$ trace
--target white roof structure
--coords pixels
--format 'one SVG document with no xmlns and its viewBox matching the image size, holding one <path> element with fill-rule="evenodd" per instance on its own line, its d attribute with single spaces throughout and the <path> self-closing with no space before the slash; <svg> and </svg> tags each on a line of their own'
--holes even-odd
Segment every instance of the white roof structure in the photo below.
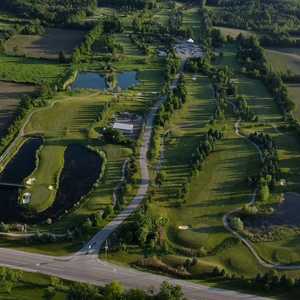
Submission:
<svg viewBox="0 0 300 300">
<path fill-rule="evenodd" d="M 120 123 L 116 122 L 115 122 L 113 126 L 113 129 L 115 129 L 127 131 L 132 132 L 134 128 L 133 124 Z"/>
<path fill-rule="evenodd" d="M 190 38 L 186 41 L 189 43 L 194 43 L 194 40 L 191 38 Z"/>
</svg>

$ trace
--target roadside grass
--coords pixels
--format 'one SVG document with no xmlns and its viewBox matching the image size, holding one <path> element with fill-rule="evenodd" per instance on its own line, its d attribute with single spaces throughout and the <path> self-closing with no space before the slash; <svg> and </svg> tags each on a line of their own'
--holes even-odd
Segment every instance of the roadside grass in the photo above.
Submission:
<svg viewBox="0 0 300 300">
<path fill-rule="evenodd" d="M 30 93 L 34 92 L 35 88 L 34 86 L 7 82 L 0 81 L 0 138 L 6 133 L 6 131 L 14 119 L 19 104 L 22 97 L 26 95 L 30 95 Z"/>
<path fill-rule="evenodd" d="M 48 60 L 29 59 L 24 57 L 11 56 L 3 55 L 3 53 L 0 57 L 0 80 L 24 83 L 42 84 L 43 83 L 51 83 L 65 71 L 66 65 L 55 63 Z"/>
<path fill-rule="evenodd" d="M 34 273 L 23 272 L 22 278 L 13 289 L 11 293 L 7 293 L 5 290 L 5 287 L 1 286 L 0 289 L 0 298 L 3 300 L 33 300 L 31 299 L 40 300 L 44 299 L 44 293 L 47 287 L 51 286 L 51 277 L 45 275 Z M 57 291 L 56 294 L 52 300 L 62 300 L 66 299 L 66 293 L 62 291 Z"/>
<path fill-rule="evenodd" d="M 27 57 L 39 58 L 54 59 L 58 59 L 59 52 L 62 51 L 68 56 L 70 56 L 75 48 L 81 43 L 84 37 L 85 33 L 84 31 L 52 28 L 47 28 L 45 35 L 20 35 L 22 34 L 13 35 L 5 44 L 5 49 L 6 53 L 10 54 L 19 55 L 24 55 Z"/>
<path fill-rule="evenodd" d="M 274 71 L 281 72 L 287 72 L 288 70 L 295 74 L 300 74 L 300 54 L 298 50 L 293 50 L 290 48 L 286 49 L 284 48 L 280 49 L 276 48 L 277 49 L 265 49 L 265 53 L 268 61 L 269 63 L 272 67 Z"/>
</svg>

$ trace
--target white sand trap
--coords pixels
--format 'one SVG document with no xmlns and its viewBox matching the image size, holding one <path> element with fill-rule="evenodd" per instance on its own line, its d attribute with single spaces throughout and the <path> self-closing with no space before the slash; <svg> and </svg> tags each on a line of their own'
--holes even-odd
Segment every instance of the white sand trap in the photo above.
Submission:
<svg viewBox="0 0 300 300">
<path fill-rule="evenodd" d="M 26 181 L 26 185 L 33 185 L 35 183 L 36 179 L 34 178 L 30 178 Z"/>
<path fill-rule="evenodd" d="M 177 227 L 179 228 L 177 229 L 182 230 L 188 230 L 190 227 L 187 225 L 181 225 Z"/>
<path fill-rule="evenodd" d="M 48 188 L 48 190 L 53 191 L 54 189 L 55 188 L 51 185 L 49 185 Z"/>
</svg>

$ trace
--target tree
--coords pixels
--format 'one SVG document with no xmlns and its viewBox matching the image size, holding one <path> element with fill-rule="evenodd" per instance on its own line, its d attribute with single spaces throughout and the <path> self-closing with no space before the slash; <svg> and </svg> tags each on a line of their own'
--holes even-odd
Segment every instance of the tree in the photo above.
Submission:
<svg viewBox="0 0 300 300">
<path fill-rule="evenodd" d="M 95 300 L 99 298 L 99 294 L 97 288 L 90 285 L 85 284 L 81 283 L 73 283 L 70 288 L 67 295 L 67 300 Z"/>
<path fill-rule="evenodd" d="M 176 285 L 177 286 L 174 286 L 167 282 L 163 282 L 161 286 L 160 290 L 156 298 L 158 300 L 185 300 L 184 295 L 180 286 Z"/>
<path fill-rule="evenodd" d="M 48 286 L 47 290 L 46 288 L 43 294 L 43 299 L 46 300 L 51 300 L 55 297 L 56 293 L 56 292 L 55 288 L 54 288 L 50 286 L 49 288 Z"/>
<path fill-rule="evenodd" d="M 107 300 L 120 300 L 123 298 L 124 292 L 124 288 L 120 283 L 116 282 L 113 282 L 105 286 L 104 291 L 104 298 Z"/>
<path fill-rule="evenodd" d="M 258 193 L 259 199 L 260 201 L 264 201 L 263 202 L 268 200 L 270 196 L 270 192 L 269 187 L 267 183 L 264 182 L 260 184 L 259 191 L 259 195 Z"/>
<path fill-rule="evenodd" d="M 239 218 L 237 217 L 233 217 L 230 222 L 230 224 L 234 230 L 239 231 L 243 231 L 244 229 L 244 225 L 243 221 Z"/>
</svg>

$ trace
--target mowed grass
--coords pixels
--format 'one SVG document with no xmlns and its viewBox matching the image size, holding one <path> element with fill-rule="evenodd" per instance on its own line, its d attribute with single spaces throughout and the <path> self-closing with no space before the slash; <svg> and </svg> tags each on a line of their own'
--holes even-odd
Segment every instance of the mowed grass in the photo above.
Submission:
<svg viewBox="0 0 300 300">
<path fill-rule="evenodd" d="M 206 77 L 201 77 L 195 82 L 190 80 L 187 87 L 189 92 L 187 103 L 181 111 L 174 116 L 168 128 L 171 132 L 171 140 L 165 146 L 165 159 L 163 163 L 163 169 L 166 173 L 167 177 L 159 192 L 157 197 L 163 210 L 170 218 L 170 239 L 183 246 L 197 249 L 204 245 L 210 251 L 230 235 L 223 227 L 222 219 L 224 214 L 250 200 L 251 191 L 246 184 L 246 177 L 254 170 L 256 158 L 256 154 L 252 146 L 242 139 L 235 135 L 232 128 L 233 124 L 227 126 L 225 139 L 219 142 L 215 152 L 211 154 L 199 176 L 193 178 L 187 201 L 179 208 L 174 208 L 173 201 L 176 192 L 189 172 L 189 164 L 191 156 L 199 142 L 200 138 L 210 127 L 206 125 L 210 119 L 215 109 L 215 102 L 209 82 Z M 178 225 L 188 225 L 190 229 L 182 231 L 178 230 Z"/>
<path fill-rule="evenodd" d="M 250 201 L 252 193 L 251 189 L 247 186 L 246 179 L 249 174 L 253 174 L 258 164 L 257 154 L 252 146 L 247 141 L 236 136 L 231 129 L 226 132 L 226 136 L 223 141 L 219 142 L 215 152 L 209 158 L 199 176 L 193 178 L 191 185 L 191 190 L 188 196 L 187 202 L 179 208 L 168 208 L 168 215 L 171 219 L 173 235 L 171 238 L 182 246 L 197 249 L 204 247 L 210 252 L 227 238 L 231 237 L 224 227 L 222 219 L 225 214 L 242 205 Z M 191 228 L 187 230 L 178 230 L 178 225 L 187 225 Z"/>
<path fill-rule="evenodd" d="M 45 210 L 51 206 L 55 200 L 56 192 L 58 188 L 59 181 L 59 177 L 64 164 L 64 152 L 66 147 L 62 145 L 52 145 L 50 143 L 43 146 L 38 155 L 39 156 L 37 169 L 31 174 L 29 178 L 34 179 L 34 183 L 25 190 L 25 192 L 30 192 L 32 197 L 30 205 L 39 213 Z"/>
<path fill-rule="evenodd" d="M 47 138 L 58 139 L 62 138 L 73 139 L 81 139 L 87 138 L 90 128 L 96 120 L 103 108 L 106 101 L 110 99 L 111 96 L 107 95 L 103 95 L 99 92 L 92 91 L 90 92 L 77 92 L 72 96 L 65 94 L 59 94 L 54 100 L 54 105 L 45 108 L 34 113 L 30 121 L 25 128 L 25 134 L 41 134 Z"/>
<path fill-rule="evenodd" d="M 47 28 L 45 35 L 13 35 L 5 44 L 5 49 L 7 53 L 13 54 L 24 55 L 28 57 L 41 58 L 54 59 L 58 59 L 59 52 L 62 51 L 68 56 L 70 56 L 75 48 L 80 45 L 84 38 L 85 32 L 78 30 L 72 30 L 52 28 Z"/>
<path fill-rule="evenodd" d="M 270 64 L 274 71 L 281 72 L 285 72 L 290 71 L 295 74 L 300 74 L 300 53 L 297 51 L 291 51 L 291 49 L 279 49 L 275 48 L 277 49 L 266 49 L 265 52 L 269 64 Z"/>
<path fill-rule="evenodd" d="M 31 85 L 18 84 L 14 83 L 0 81 L 0 138 L 6 133 L 6 131 L 13 120 L 16 114 L 17 109 L 21 99 L 23 96 L 31 94 L 35 89 L 35 87 Z"/>
<path fill-rule="evenodd" d="M 29 59 L 30 58 L 1 55 L 0 56 L 0 80 L 7 81 L 17 82 L 22 83 L 31 83 L 38 84 L 47 83 L 51 83 L 65 71 L 66 65 L 59 64 L 51 62 L 47 60 Z"/>
<path fill-rule="evenodd" d="M 161 200 L 165 200 L 174 198 L 178 188 L 182 185 L 182 178 L 185 178 L 189 172 L 189 165 L 193 151 L 195 150 L 203 133 L 207 131 L 209 127 L 206 126 L 213 114 L 216 106 L 211 85 L 207 77 L 202 76 L 198 76 L 196 81 L 192 81 L 192 76 L 188 75 L 186 78 L 188 94 L 187 101 L 186 103 L 179 111 L 175 112 L 169 125 L 166 125 L 165 132 L 169 132 L 169 137 L 166 141 L 164 147 L 164 159 L 162 163 L 162 168 L 166 173 L 167 177 L 165 182 L 158 193 L 157 198 Z"/>
<path fill-rule="evenodd" d="M 200 26 L 199 8 L 196 6 L 190 8 L 189 9 L 183 10 L 183 27 L 190 28 L 192 33 L 191 39 L 192 37 L 195 41 L 199 42 L 201 38 L 200 33 Z"/>
</svg>

